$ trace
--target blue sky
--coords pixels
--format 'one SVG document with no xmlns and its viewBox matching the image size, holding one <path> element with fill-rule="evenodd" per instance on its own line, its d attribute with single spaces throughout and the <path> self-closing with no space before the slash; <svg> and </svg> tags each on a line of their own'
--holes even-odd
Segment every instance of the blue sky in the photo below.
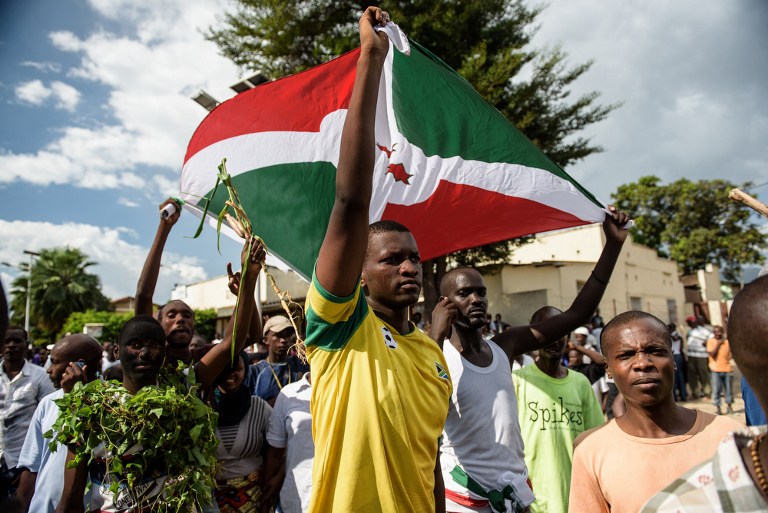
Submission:
<svg viewBox="0 0 768 513">
<path fill-rule="evenodd" d="M 228 88 L 243 72 L 217 53 L 217 49 L 200 34 L 232 5 L 224 0 L 27 0 L 3 3 L 0 9 L 0 201 L 0 261 L 16 265 L 24 259 L 23 250 L 68 245 L 80 248 L 94 260 L 106 294 L 114 298 L 131 294 L 158 223 L 157 204 L 178 190 L 178 178 L 187 142 L 206 112 L 188 97 L 202 87 L 221 101 L 234 95 Z M 624 102 L 622 107 L 586 133 L 606 151 L 574 166 L 568 171 L 605 202 L 618 185 L 655 173 L 664 180 L 725 178 L 737 182 L 768 183 L 768 4 L 759 0 L 704 0 L 607 2 L 595 0 L 552 1 L 542 14 L 534 46 L 562 46 L 574 64 L 594 59 L 593 68 L 574 86 L 574 95 L 599 90 L 605 103 Z M 190 283 L 223 273 L 226 262 L 238 258 L 238 244 L 225 239 L 219 256 L 212 230 L 196 241 L 188 238 L 197 226 L 192 216 L 185 214 L 170 237 L 155 301 L 167 301 L 174 283 Z M 0 266 L 0 275 L 6 288 L 17 271 Z M 766 199 L 768 186 L 753 190 Z"/>
</svg>

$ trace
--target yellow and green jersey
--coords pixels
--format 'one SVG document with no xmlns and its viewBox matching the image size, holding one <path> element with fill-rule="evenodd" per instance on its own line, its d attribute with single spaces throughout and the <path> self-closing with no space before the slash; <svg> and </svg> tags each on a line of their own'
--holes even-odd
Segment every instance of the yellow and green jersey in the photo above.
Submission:
<svg viewBox="0 0 768 513">
<path fill-rule="evenodd" d="M 326 292 L 314 277 L 306 300 L 308 357 L 312 368 L 312 425 L 315 453 L 310 511 L 315 513 L 340 512 L 434 512 L 434 471 L 438 448 L 438 440 L 446 419 L 452 387 L 443 355 L 438 345 L 418 329 L 403 335 L 377 317 L 369 307 L 359 284 L 353 294 L 347 297 L 338 297 Z"/>
</svg>

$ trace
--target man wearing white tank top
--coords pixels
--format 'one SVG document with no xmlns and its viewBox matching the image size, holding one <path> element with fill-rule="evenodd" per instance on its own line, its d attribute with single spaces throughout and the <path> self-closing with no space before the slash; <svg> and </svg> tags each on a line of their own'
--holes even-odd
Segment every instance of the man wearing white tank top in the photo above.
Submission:
<svg viewBox="0 0 768 513">
<path fill-rule="evenodd" d="M 569 309 L 561 314 L 532 325 L 514 327 L 487 339 L 482 336 L 488 304 L 485 284 L 479 272 L 469 268 L 452 269 L 443 277 L 440 290 L 442 297 L 433 313 L 431 336 L 442 346 L 453 383 L 453 389 L 441 447 L 441 467 L 445 483 L 447 512 L 458 513 L 525 512 L 535 498 L 528 481 L 518 418 L 517 405 L 511 374 L 511 364 L 516 356 L 548 345 L 587 321 L 599 304 L 627 234 L 627 215 L 610 206 L 604 225 L 606 244 L 592 274 Z"/>
</svg>

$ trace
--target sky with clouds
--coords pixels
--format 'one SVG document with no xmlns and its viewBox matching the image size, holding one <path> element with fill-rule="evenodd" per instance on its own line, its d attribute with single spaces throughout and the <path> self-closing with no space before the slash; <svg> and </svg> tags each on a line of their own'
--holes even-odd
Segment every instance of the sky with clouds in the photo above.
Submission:
<svg viewBox="0 0 768 513">
<path fill-rule="evenodd" d="M 101 277 L 105 293 L 112 298 L 133 295 L 141 266 L 158 226 L 157 205 L 167 196 L 178 192 L 178 179 L 188 139 L 207 112 L 188 98 L 200 88 L 222 101 L 235 94 L 227 88 L 243 74 L 201 35 L 232 4 L 225 0 L 27 0 L 3 3 L 0 9 L 0 126 L 0 276 L 7 289 L 26 250 L 60 246 L 80 247 L 97 265 L 91 268 Z M 574 96 L 598 89 L 605 103 L 622 102 L 622 107 L 585 133 L 606 150 L 567 169 L 573 176 L 605 202 L 617 186 L 654 173 L 664 180 L 725 178 L 735 182 L 768 183 L 768 3 L 761 0 L 631 0 L 623 2 L 571 0 L 550 2 L 539 19 L 541 27 L 533 42 L 536 47 L 561 45 L 574 64 L 594 59 L 594 66 L 573 87 Z M 186 284 L 223 273 L 227 261 L 237 261 L 239 246 L 222 238 L 222 255 L 218 254 L 212 229 L 194 241 L 195 219 L 184 214 L 168 241 L 155 300 L 167 301 L 174 283 Z M 768 186 L 753 191 L 768 198 Z"/>
</svg>

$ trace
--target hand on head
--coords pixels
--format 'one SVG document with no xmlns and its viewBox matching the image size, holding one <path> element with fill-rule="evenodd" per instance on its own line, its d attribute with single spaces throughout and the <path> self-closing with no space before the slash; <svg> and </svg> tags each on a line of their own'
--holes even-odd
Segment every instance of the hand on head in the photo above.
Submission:
<svg viewBox="0 0 768 513">
<path fill-rule="evenodd" d="M 626 226 L 630 220 L 628 214 L 622 211 L 617 210 L 613 205 L 608 205 L 607 208 L 610 214 L 607 214 L 603 223 L 603 228 L 608 240 L 613 240 L 617 242 L 625 242 L 628 233 L 628 229 Z"/>
<path fill-rule="evenodd" d="M 87 375 L 88 369 L 88 365 L 79 366 L 77 362 L 69 362 L 69 363 L 62 376 L 61 381 L 61 387 L 64 391 L 66 393 L 70 392 L 78 381 L 84 383 L 88 383 Z"/>
<path fill-rule="evenodd" d="M 387 12 L 375 6 L 369 6 L 364 12 L 359 21 L 359 30 L 362 49 L 376 51 L 384 55 L 388 52 L 389 46 L 388 36 L 382 32 L 377 32 L 373 29 L 376 25 L 385 26 L 389 21 L 389 16 Z"/>
</svg>

